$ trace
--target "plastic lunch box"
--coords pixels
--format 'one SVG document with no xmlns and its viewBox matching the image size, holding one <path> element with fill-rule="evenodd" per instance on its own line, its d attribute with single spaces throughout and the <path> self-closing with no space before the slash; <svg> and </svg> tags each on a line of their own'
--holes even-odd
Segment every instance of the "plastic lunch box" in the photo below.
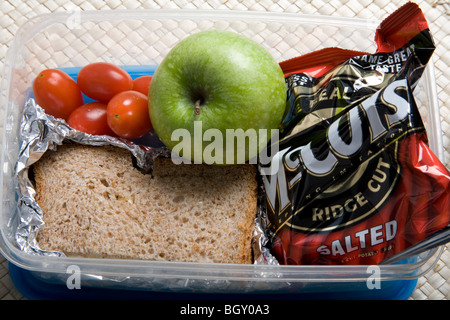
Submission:
<svg viewBox="0 0 450 320">
<path fill-rule="evenodd" d="M 380 21 L 354 18 L 262 12 L 179 10 L 151 10 L 71 12 L 42 15 L 31 19 L 18 30 L 6 57 L 1 86 L 1 113 L 3 117 L 1 172 L 0 251 L 10 262 L 10 273 L 18 289 L 32 297 L 94 296 L 99 294 L 110 298 L 120 289 L 139 297 L 170 297 L 208 294 L 280 298 L 379 299 L 405 299 L 413 292 L 418 278 L 429 270 L 438 260 L 443 248 L 433 249 L 394 265 L 383 265 L 374 270 L 368 266 L 274 266 L 217 264 L 50 257 L 27 254 L 17 248 L 10 222 L 17 214 L 14 184 L 14 167 L 19 148 L 18 133 L 20 115 L 31 84 L 38 72 L 45 68 L 64 68 L 75 73 L 82 66 L 95 61 L 104 61 L 123 66 L 134 77 L 154 69 L 177 42 L 191 33 L 211 28 L 228 29 L 242 34 L 259 42 L 279 61 L 322 48 L 335 46 L 343 48 L 371 52 L 375 52 L 374 33 Z M 432 60 L 414 92 L 428 132 L 431 150 L 443 161 L 443 146 Z M 84 290 L 67 290 L 68 266 L 77 266 L 81 272 L 81 285 Z M 370 281 L 377 281 L 381 285 L 371 290 Z"/>
</svg>

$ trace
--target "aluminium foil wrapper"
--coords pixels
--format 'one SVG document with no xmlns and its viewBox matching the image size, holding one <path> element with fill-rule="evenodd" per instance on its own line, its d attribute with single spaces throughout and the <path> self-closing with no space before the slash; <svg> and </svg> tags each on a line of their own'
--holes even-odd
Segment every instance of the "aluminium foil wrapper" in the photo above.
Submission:
<svg viewBox="0 0 450 320">
<path fill-rule="evenodd" d="M 65 121 L 46 114 L 42 108 L 38 106 L 33 98 L 29 98 L 25 104 L 22 119 L 20 125 L 20 139 L 21 143 L 18 160 L 15 167 L 17 180 L 18 204 L 18 213 L 13 223 L 17 226 L 15 230 L 15 239 L 20 249 L 27 253 L 48 256 L 64 256 L 63 252 L 41 250 L 36 240 L 38 230 L 45 224 L 42 211 L 35 199 L 36 191 L 32 181 L 29 176 L 29 169 L 47 150 L 55 150 L 63 143 L 75 143 L 98 146 L 105 146 L 109 145 L 126 149 L 132 153 L 136 160 L 136 165 L 145 172 L 151 172 L 153 161 L 158 156 L 171 157 L 171 151 L 162 144 L 154 133 L 150 133 L 150 144 L 156 147 L 151 147 L 116 137 L 91 135 L 71 128 Z M 253 250 L 255 258 L 255 264 L 278 264 L 277 260 L 272 256 L 266 246 L 268 240 L 265 234 L 265 212 L 262 208 L 264 202 L 259 199 L 258 213 L 255 219 L 255 225 L 253 243 Z M 261 188 L 258 195 L 263 195 Z"/>
</svg>

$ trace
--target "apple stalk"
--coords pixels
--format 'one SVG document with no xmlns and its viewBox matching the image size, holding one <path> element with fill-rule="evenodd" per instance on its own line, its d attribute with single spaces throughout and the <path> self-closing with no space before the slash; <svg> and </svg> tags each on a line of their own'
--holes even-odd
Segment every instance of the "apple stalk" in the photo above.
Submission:
<svg viewBox="0 0 450 320">
<path fill-rule="evenodd" d="M 196 115 L 200 115 L 200 107 L 201 101 L 199 98 L 195 103 L 194 110 Z"/>
</svg>

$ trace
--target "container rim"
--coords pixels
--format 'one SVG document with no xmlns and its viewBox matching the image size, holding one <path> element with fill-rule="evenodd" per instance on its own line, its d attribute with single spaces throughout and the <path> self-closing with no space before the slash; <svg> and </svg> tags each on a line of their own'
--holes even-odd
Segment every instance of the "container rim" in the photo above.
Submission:
<svg viewBox="0 0 450 320">
<path fill-rule="evenodd" d="M 211 18 L 211 13 L 214 13 L 214 20 L 231 20 L 260 21 L 289 22 L 303 22 L 318 25 L 322 24 L 355 27 L 376 28 L 380 24 L 381 20 L 355 17 L 331 16 L 320 14 L 308 14 L 288 12 L 281 12 L 249 10 L 206 9 L 188 9 L 184 8 L 174 9 L 122 9 L 100 10 L 82 10 L 78 8 L 74 10 L 64 11 L 40 14 L 30 19 L 19 28 L 27 29 L 38 24 L 49 25 L 53 23 L 64 22 L 73 23 L 67 18 L 79 19 L 82 21 L 115 20 L 120 19 L 127 20 L 134 19 L 157 18 L 172 19 L 201 18 L 206 19 Z M 36 27 L 35 31 L 40 31 Z"/>
<path fill-rule="evenodd" d="M 8 50 L 15 52 L 17 47 L 19 47 L 30 38 L 45 28 L 55 23 L 65 23 L 70 29 L 75 22 L 126 19 L 148 19 L 152 18 L 167 19 L 184 19 L 188 17 L 192 19 L 198 18 L 207 19 L 211 18 L 211 13 L 214 13 L 214 20 L 232 20 L 259 21 L 288 22 L 299 22 L 320 25 L 324 24 L 341 26 L 346 27 L 354 27 L 370 29 L 376 29 L 382 20 L 376 19 L 370 19 L 354 17 L 330 16 L 319 14 L 308 14 L 284 12 L 274 12 L 250 10 L 202 9 L 124 9 L 98 10 L 82 10 L 77 7 L 75 10 L 40 14 L 31 18 L 20 26 Z M 13 59 L 7 56 L 6 61 Z"/>
<path fill-rule="evenodd" d="M 379 280 L 384 281 L 411 280 L 416 279 L 429 271 L 437 262 L 446 246 L 432 249 L 422 254 L 422 257 L 414 257 L 398 264 L 373 266 L 363 265 L 306 265 L 302 266 L 292 265 L 275 265 L 204 263 L 171 261 L 159 261 L 70 257 L 63 257 L 39 256 L 26 253 L 2 240 L 0 244 L 0 252 L 12 263 L 19 268 L 30 271 L 65 274 L 69 267 L 75 265 L 80 266 L 82 274 L 117 278 L 130 277 L 157 278 L 178 277 L 192 279 L 256 281 L 323 282 L 335 282 L 366 281 L 368 277 L 372 275 L 371 270 L 376 267 L 378 272 Z"/>
</svg>

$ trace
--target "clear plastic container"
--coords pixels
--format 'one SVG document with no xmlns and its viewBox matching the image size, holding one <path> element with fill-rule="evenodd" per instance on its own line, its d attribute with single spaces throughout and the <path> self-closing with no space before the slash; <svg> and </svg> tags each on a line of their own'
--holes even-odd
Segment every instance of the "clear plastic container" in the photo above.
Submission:
<svg viewBox="0 0 450 320">
<path fill-rule="evenodd" d="M 24 103 L 34 78 L 43 68 L 78 68 L 95 61 L 104 61 L 131 68 L 135 71 L 154 68 L 177 42 L 192 33 L 211 28 L 226 29 L 238 32 L 261 43 L 279 62 L 320 48 L 336 46 L 343 48 L 371 52 L 375 52 L 374 33 L 380 21 L 376 20 L 282 13 L 197 10 L 131 10 L 56 13 L 38 16 L 30 20 L 18 30 L 6 57 L 1 86 L 1 112 L 3 120 L 0 187 L 2 196 L 0 216 L 0 252 L 15 266 L 30 273 L 34 279 L 53 285 L 65 285 L 70 273 L 66 273 L 69 266 L 78 266 L 82 274 L 82 286 L 96 288 L 141 290 L 153 292 L 263 294 L 290 294 L 295 296 L 377 298 L 406 298 L 414 288 L 416 279 L 427 272 L 438 260 L 443 248 L 434 249 L 404 261 L 400 264 L 379 266 L 375 271 L 367 266 L 275 266 L 212 264 L 123 260 L 45 257 L 27 254 L 18 249 L 14 239 L 13 222 L 18 208 L 14 181 L 14 167 L 19 152 L 18 125 Z M 431 60 L 414 92 L 429 136 L 430 148 L 443 161 L 443 148 L 433 64 Z M 381 281 L 381 289 L 370 290 L 369 281 Z"/>
</svg>

